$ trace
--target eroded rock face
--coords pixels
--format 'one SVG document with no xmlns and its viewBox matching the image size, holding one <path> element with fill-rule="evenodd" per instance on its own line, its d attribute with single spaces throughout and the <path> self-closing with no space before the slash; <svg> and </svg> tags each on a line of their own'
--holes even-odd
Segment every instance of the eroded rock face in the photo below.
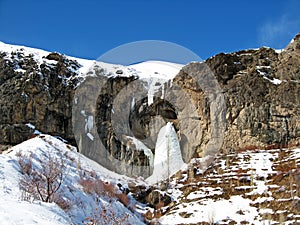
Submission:
<svg viewBox="0 0 300 225">
<path fill-rule="evenodd" d="M 42 132 L 60 136 L 75 143 L 72 130 L 71 118 L 72 100 L 74 93 L 74 86 L 78 81 L 77 74 L 71 70 L 79 67 L 78 63 L 68 59 L 61 55 L 55 62 L 53 57 L 51 62 L 46 60 L 40 63 L 35 60 L 33 55 L 25 55 L 21 48 L 18 52 L 12 52 L 9 57 L 7 53 L 1 53 L 0 62 L 0 143 L 15 145 L 27 139 L 32 135 L 34 131 L 24 124 L 29 123 L 34 124 L 38 130 Z"/>
<path fill-rule="evenodd" d="M 133 176 L 141 176 L 148 177 L 152 172 L 150 165 L 150 160 L 143 148 L 139 148 L 130 137 L 132 137 L 128 116 L 124 116 L 125 112 L 129 112 L 128 105 L 131 101 L 131 95 L 120 95 L 120 91 L 127 88 L 138 77 L 122 77 L 106 78 L 103 74 L 101 78 L 93 77 L 87 78 L 77 91 L 75 96 L 77 104 L 74 110 L 73 122 L 75 129 L 75 137 L 82 153 L 100 163 L 107 168 L 116 172 Z M 113 101 L 118 97 L 119 99 L 118 104 Z M 118 106 L 120 107 L 117 109 L 113 107 Z"/>
<path fill-rule="evenodd" d="M 0 52 L 0 145 L 15 145 L 31 137 L 34 131 L 27 123 L 31 123 L 41 132 L 59 136 L 85 148 L 83 153 L 107 167 L 122 173 L 148 177 L 152 173 L 149 157 L 131 137 L 141 140 L 153 154 L 156 140 L 155 132 L 168 122 L 173 123 L 180 142 L 183 159 L 186 163 L 193 157 L 203 156 L 213 149 L 212 139 L 216 142 L 222 139 L 222 150 L 237 150 L 241 148 L 252 146 L 262 147 L 274 144 L 296 144 L 300 142 L 300 87 L 300 42 L 298 34 L 281 54 L 270 48 L 261 48 L 257 50 L 246 50 L 228 54 L 221 53 L 201 63 L 192 63 L 184 67 L 174 79 L 163 84 L 157 91 L 150 105 L 147 98 L 138 94 L 147 92 L 147 81 L 141 81 L 135 76 L 124 76 L 120 73 L 115 76 L 107 76 L 104 68 L 94 66 L 85 78 L 86 85 L 82 90 L 81 98 L 86 104 L 83 112 L 79 110 L 75 116 L 75 125 L 86 132 L 82 137 L 73 133 L 72 112 L 74 104 L 81 99 L 74 96 L 79 84 L 83 80 L 78 76 L 80 66 L 77 62 L 57 53 L 51 53 L 38 62 L 33 55 L 27 55 L 21 50 L 10 53 Z M 102 85 L 100 78 L 106 76 L 105 84 L 99 93 L 94 89 L 96 84 Z M 217 84 L 223 95 L 216 95 L 208 88 Z M 107 151 L 97 152 L 91 150 L 102 144 Z M 208 69 L 215 76 L 215 81 L 206 78 Z M 200 77 L 200 83 L 193 77 L 196 72 Z M 135 89 L 135 95 L 125 93 Z M 126 116 L 117 116 L 122 114 L 128 108 Z M 132 172 L 133 165 L 140 166 Z M 94 140 L 95 135 L 99 135 L 99 140 Z M 206 84 L 207 89 L 203 88 L 202 83 Z M 223 137 L 214 135 L 223 133 Z M 221 123 L 224 118 L 226 126 Z M 115 104 L 120 108 L 114 109 Z M 221 106 L 224 101 L 225 107 Z"/>
<path fill-rule="evenodd" d="M 300 32 L 287 47 L 279 56 L 280 61 L 278 65 L 277 66 L 277 71 L 276 73 L 279 79 L 286 80 L 300 81 L 300 66 L 299 68 L 300 61 Z"/>
<path fill-rule="evenodd" d="M 299 71 L 300 65 L 299 56 L 300 52 L 299 45 L 299 35 L 297 35 L 293 42 L 288 45 L 286 50 L 279 54 L 272 49 L 267 48 L 263 48 L 256 50 L 250 50 L 227 54 L 220 54 L 207 60 L 206 63 L 211 69 L 219 83 L 224 93 L 226 104 L 226 128 L 224 142 L 222 148 L 224 150 L 236 150 L 255 146 L 260 147 L 265 147 L 273 144 L 277 144 L 277 146 L 289 144 L 293 145 L 299 144 L 300 130 L 300 86 Z M 205 145 L 209 140 L 209 129 L 206 128 L 210 123 L 210 119 L 209 112 L 204 113 L 207 108 L 203 105 L 198 108 L 198 113 L 202 119 L 203 123 L 201 127 L 203 134 L 197 150 L 199 156 L 201 156 Z M 175 78 L 175 82 L 180 83 L 189 92 L 192 99 L 197 103 L 205 103 L 205 98 L 200 99 L 202 91 L 190 88 L 192 82 L 185 78 L 189 75 L 182 72 Z M 196 66 L 191 64 L 186 67 L 191 67 Z"/>
</svg>

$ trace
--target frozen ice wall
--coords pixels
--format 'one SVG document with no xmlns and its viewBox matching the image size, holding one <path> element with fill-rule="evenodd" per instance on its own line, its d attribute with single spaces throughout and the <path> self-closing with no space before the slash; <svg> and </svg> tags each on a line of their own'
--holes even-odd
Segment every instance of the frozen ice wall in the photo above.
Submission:
<svg viewBox="0 0 300 225">
<path fill-rule="evenodd" d="M 168 123 L 160 129 L 157 140 L 155 150 L 154 163 L 154 167 L 153 174 L 146 180 L 150 183 L 155 183 L 159 181 L 167 179 L 170 176 L 174 174 L 181 169 L 184 163 L 182 158 L 181 151 L 178 138 L 175 130 L 172 123 Z"/>
</svg>

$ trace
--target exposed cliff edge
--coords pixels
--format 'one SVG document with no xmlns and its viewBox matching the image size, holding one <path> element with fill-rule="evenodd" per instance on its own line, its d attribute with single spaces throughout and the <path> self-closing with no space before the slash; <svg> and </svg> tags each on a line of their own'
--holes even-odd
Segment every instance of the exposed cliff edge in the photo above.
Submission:
<svg viewBox="0 0 300 225">
<path fill-rule="evenodd" d="M 8 45 L 0 43 L 0 145 L 15 145 L 31 137 L 36 129 L 42 132 L 61 137 L 72 143 L 84 146 L 83 153 L 94 159 L 103 163 L 121 173 L 129 173 L 146 177 L 152 174 L 150 155 L 154 154 L 156 138 L 153 134 L 168 122 L 172 122 L 177 133 L 181 148 L 183 160 L 187 162 L 193 157 L 201 157 L 213 150 L 212 138 L 218 144 L 225 151 L 234 151 L 241 148 L 266 147 L 273 145 L 299 145 L 300 139 L 300 32 L 285 49 L 279 52 L 269 48 L 252 49 L 226 54 L 222 53 L 208 59 L 204 62 L 187 64 L 171 81 L 140 79 L 135 72 L 125 67 L 117 65 L 111 69 L 105 64 L 65 56 L 60 54 Z M 72 115 L 77 100 L 75 93 L 81 83 L 87 84 L 82 90 L 88 108 L 77 112 L 79 120 L 74 122 L 87 134 L 83 137 L 74 135 Z M 213 93 L 210 97 L 201 85 L 193 78 L 195 71 L 205 76 L 204 69 L 209 69 L 216 79 L 220 96 Z M 105 77 L 105 83 L 95 99 L 95 83 L 99 82 Z M 93 153 L 93 146 L 98 146 L 100 142 L 107 151 Z M 129 105 L 127 117 L 115 117 Z M 125 90 L 136 90 L 136 96 L 119 93 Z M 148 92 L 151 81 L 155 96 Z M 104 158 L 117 159 L 114 164 Z M 93 140 L 96 133 L 99 137 L 99 142 Z M 112 107 L 117 100 L 119 108 Z M 96 101 L 94 105 L 88 105 L 89 101 Z M 149 93 L 145 95 L 138 97 L 138 93 Z M 139 167 L 129 172 L 133 165 Z M 131 103 L 123 107 L 122 102 Z M 173 90 L 166 93 L 167 88 Z M 142 140 L 144 145 L 137 140 Z"/>
<path fill-rule="evenodd" d="M 263 47 L 256 50 L 245 50 L 228 54 L 222 53 L 208 59 L 206 63 L 212 71 L 219 83 L 224 94 L 226 103 L 226 129 L 222 149 L 227 151 L 236 150 L 243 148 L 267 148 L 273 145 L 299 145 L 300 139 L 300 48 L 300 34 L 298 34 L 284 50 L 279 51 L 269 48 Z M 193 82 L 188 73 L 184 73 L 184 69 L 175 77 L 174 82 L 182 86 L 190 95 L 193 100 L 199 104 L 198 113 L 202 119 L 201 128 L 203 135 L 197 149 L 198 155 L 203 155 L 204 146 L 209 140 L 210 113 L 207 109 L 205 97 L 202 96 L 203 92 L 196 88 L 191 88 Z M 185 67 L 195 67 L 200 66 L 195 64 L 190 64 Z"/>
</svg>

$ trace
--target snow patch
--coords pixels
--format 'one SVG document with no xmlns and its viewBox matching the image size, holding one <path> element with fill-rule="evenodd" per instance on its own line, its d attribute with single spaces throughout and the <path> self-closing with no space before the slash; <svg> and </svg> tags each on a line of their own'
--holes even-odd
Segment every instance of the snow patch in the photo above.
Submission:
<svg viewBox="0 0 300 225">
<path fill-rule="evenodd" d="M 275 85 L 278 85 L 282 83 L 282 81 L 276 78 L 270 79 L 269 78 L 264 75 L 266 74 L 260 74 L 263 75 L 263 78 L 269 81 Z"/>
<path fill-rule="evenodd" d="M 177 208 L 176 213 L 168 214 L 160 218 L 159 221 L 162 224 L 195 224 L 200 222 L 198 221 L 206 222 L 212 224 L 217 224 L 224 220 L 232 218 L 239 224 L 243 221 L 247 221 L 251 224 L 260 224 L 253 219 L 259 217 L 258 213 L 255 207 L 251 207 L 250 204 L 251 200 L 242 198 L 241 196 L 233 196 L 228 200 L 223 200 L 215 201 L 212 199 L 207 199 L 203 201 L 199 202 L 195 202 L 187 203 L 183 205 L 178 205 L 178 210 Z M 187 215 L 185 219 L 182 215 Z M 239 214 L 236 212 L 242 212 Z"/>
<path fill-rule="evenodd" d="M 283 52 L 285 50 L 283 49 L 275 49 L 275 52 L 279 54 Z"/>
</svg>

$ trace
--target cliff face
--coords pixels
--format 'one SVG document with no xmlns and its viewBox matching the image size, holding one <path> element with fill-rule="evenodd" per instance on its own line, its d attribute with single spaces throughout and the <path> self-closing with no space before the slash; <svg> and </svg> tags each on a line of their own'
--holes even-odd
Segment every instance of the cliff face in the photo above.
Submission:
<svg viewBox="0 0 300 225">
<path fill-rule="evenodd" d="M 27 139 L 33 134 L 32 126 L 24 125 L 28 123 L 33 124 L 42 132 L 60 136 L 69 140 L 74 140 L 71 123 L 72 100 L 74 92 L 74 86 L 78 80 L 75 70 L 79 68 L 79 64 L 76 62 L 56 53 L 52 53 L 44 57 L 42 61 L 38 61 L 33 54 L 28 54 L 23 48 L 16 51 L 0 53 L 0 143 L 14 145 L 19 143 Z"/>
<path fill-rule="evenodd" d="M 33 124 L 39 131 L 64 138 L 74 144 L 84 146 L 83 153 L 109 167 L 116 168 L 117 172 L 126 173 L 135 165 L 140 166 L 133 174 L 148 177 L 152 171 L 149 155 L 154 149 L 156 138 L 153 134 L 165 123 L 172 122 L 178 135 L 184 161 L 188 161 L 193 157 L 203 156 L 220 148 L 227 151 L 256 146 L 261 147 L 276 144 L 290 144 L 295 145 L 300 143 L 300 34 L 298 34 L 285 50 L 279 53 L 269 48 L 262 48 L 255 50 L 245 50 L 228 54 L 221 53 L 201 63 L 192 63 L 184 67 L 173 80 L 163 83 L 157 82 L 156 97 L 153 97 L 151 104 L 146 96 L 137 99 L 128 94 L 120 95 L 120 91 L 132 84 L 130 90 L 139 90 L 135 93 L 147 93 L 147 80 L 141 80 L 134 74 L 124 76 L 122 70 L 118 70 L 113 76 L 108 75 L 105 67 L 94 64 L 83 78 L 80 64 L 75 59 L 55 53 L 32 54 L 20 48 L 9 51 L 0 49 L 0 145 L 14 145 L 27 139 L 34 134 L 34 129 L 28 123 Z M 75 93 L 83 79 L 87 85 L 81 91 L 85 93 L 85 109 L 72 113 L 76 99 Z M 122 102 L 134 104 L 128 109 L 127 121 L 123 121 L 125 117 L 115 116 L 123 113 Z M 207 87 L 218 86 L 220 95 L 216 95 L 200 85 L 206 82 Z M 105 76 L 105 84 L 99 93 L 92 88 Z M 89 136 L 74 132 L 72 123 L 84 130 L 88 130 Z M 204 79 L 207 70 L 216 78 L 217 82 Z M 92 149 L 102 143 L 106 151 L 95 153 Z M 115 113 L 113 107 L 116 97 L 118 97 L 119 111 Z M 146 146 L 141 152 L 140 145 L 132 137 L 141 140 Z M 200 82 L 193 77 L 196 72 L 200 76 Z M 78 121 L 71 121 L 75 113 Z M 95 125 L 88 127 L 88 120 Z M 93 141 L 95 135 L 100 138 Z M 168 93 L 163 90 L 170 89 Z M 184 91 L 184 96 L 179 90 Z M 119 159 L 115 163 L 113 159 Z"/>
<path fill-rule="evenodd" d="M 289 44 L 285 50 L 278 54 L 272 49 L 264 48 L 254 51 L 243 51 L 226 55 L 220 54 L 208 60 L 207 63 L 214 72 L 219 80 L 225 95 L 227 108 L 226 113 L 226 118 L 227 126 L 223 148 L 236 149 L 252 146 L 262 147 L 274 144 L 299 144 L 300 128 L 300 69 L 300 44 L 299 35 L 297 35 L 292 43 Z M 219 64 L 225 61 L 228 63 Z"/>
</svg>

